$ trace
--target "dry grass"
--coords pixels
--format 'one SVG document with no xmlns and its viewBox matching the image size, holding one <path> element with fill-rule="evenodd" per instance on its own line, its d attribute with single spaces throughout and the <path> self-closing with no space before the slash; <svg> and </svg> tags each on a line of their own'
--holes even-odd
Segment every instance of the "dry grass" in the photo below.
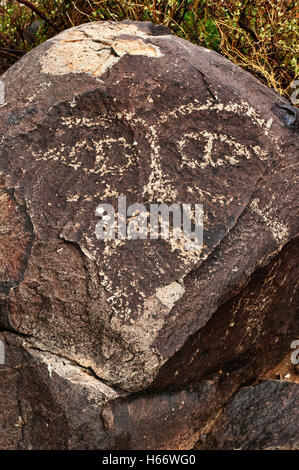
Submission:
<svg viewBox="0 0 299 470">
<path fill-rule="evenodd" d="M 164 24 L 175 34 L 197 44 L 216 50 L 240 66 L 250 71 L 270 87 L 282 94 L 288 96 L 292 93 L 291 84 L 298 76 L 298 0 L 247 0 L 243 1 L 231 0 L 158 0 L 154 1 L 122 0 L 118 1 L 104 0 L 38 0 L 34 1 L 0 0 L 0 74 L 23 54 L 57 32 L 84 22 L 106 20 L 119 20 L 127 18 L 140 21 L 151 21 L 157 24 Z"/>
</svg>

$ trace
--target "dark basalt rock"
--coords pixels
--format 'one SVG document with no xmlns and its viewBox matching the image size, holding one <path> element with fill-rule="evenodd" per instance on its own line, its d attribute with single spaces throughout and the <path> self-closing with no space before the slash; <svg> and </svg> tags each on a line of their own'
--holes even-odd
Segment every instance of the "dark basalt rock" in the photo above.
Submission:
<svg viewBox="0 0 299 470">
<path fill-rule="evenodd" d="M 261 449 L 270 450 L 298 449 L 299 445 L 298 431 L 299 409 L 299 384 L 290 382 L 269 380 L 254 386 L 246 387 L 234 396 L 225 409 L 223 414 L 216 423 L 205 445 L 199 445 L 199 449 L 215 448 L 220 449 L 244 449 L 257 450 Z"/>
<path fill-rule="evenodd" d="M 55 450 L 72 448 L 79 449 L 91 449 L 102 448 L 108 445 L 109 438 L 103 426 L 99 409 L 108 400 L 118 396 L 116 392 L 95 378 L 91 374 L 66 360 L 49 353 L 36 350 L 26 346 L 26 340 L 10 333 L 0 334 L 0 340 L 5 342 L 6 356 L 5 366 L 0 366 L 0 395 L 1 403 L 0 426 L 0 449 L 51 449 Z"/>
<path fill-rule="evenodd" d="M 6 88 L 6 102 L 0 109 L 0 326 L 14 344 L 11 361 L 18 364 L 0 375 L 6 387 L 16 390 L 19 375 L 35 369 L 36 383 L 9 399 L 7 423 L 0 446 L 7 448 L 192 448 L 210 426 L 231 395 L 244 385 L 262 378 L 290 353 L 290 343 L 298 337 L 296 271 L 298 221 L 296 214 L 295 168 L 298 151 L 298 138 L 293 109 L 287 101 L 220 55 L 170 35 L 167 29 L 145 23 L 90 23 L 65 31 L 31 51 L 1 76 Z M 120 195 L 127 196 L 127 206 L 134 203 L 204 204 L 204 248 L 186 251 L 185 240 L 97 240 L 95 207 L 104 202 L 116 207 Z M 86 389 L 69 378 L 68 371 L 87 381 Z M 52 422 L 42 443 L 39 426 Z M 43 403 L 51 396 L 51 414 L 44 414 Z M 64 400 L 65 387 L 73 397 L 73 406 Z M 104 399 L 92 393 L 105 387 Z M 31 403 L 25 419 L 20 411 Z M 69 431 L 60 436 L 61 422 Z M 48 374 L 56 360 L 57 373 Z M 20 415 L 22 427 L 14 427 Z"/>
</svg>

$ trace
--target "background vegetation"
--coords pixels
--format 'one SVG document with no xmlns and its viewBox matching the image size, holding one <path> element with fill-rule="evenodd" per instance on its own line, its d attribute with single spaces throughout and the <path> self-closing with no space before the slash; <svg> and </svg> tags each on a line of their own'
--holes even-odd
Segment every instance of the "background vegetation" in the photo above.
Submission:
<svg viewBox="0 0 299 470">
<path fill-rule="evenodd" d="M 224 55 L 237 64 L 251 72 L 268 85 L 280 93 L 289 96 L 294 91 L 289 87 L 298 74 L 298 0 L 247 0 L 243 1 L 231 0 L 140 0 L 121 0 L 117 1 L 105 0 L 34 0 L 30 2 L 26 0 L 0 0 L 0 74 L 21 56 L 29 50 L 58 32 L 84 22 L 106 20 L 121 20 L 127 18 L 134 20 L 147 21 L 166 25 L 175 34 L 192 42 L 212 49 Z"/>
</svg>

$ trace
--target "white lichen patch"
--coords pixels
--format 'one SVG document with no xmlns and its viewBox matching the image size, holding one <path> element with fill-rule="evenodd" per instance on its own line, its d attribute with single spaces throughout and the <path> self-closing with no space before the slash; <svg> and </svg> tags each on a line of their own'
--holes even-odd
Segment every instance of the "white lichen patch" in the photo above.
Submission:
<svg viewBox="0 0 299 470">
<path fill-rule="evenodd" d="M 185 291 L 185 290 L 184 286 L 180 284 L 181 283 L 175 281 L 168 285 L 163 287 L 156 290 L 156 296 L 162 304 L 166 306 L 169 310 L 171 310 L 176 302 L 181 298 Z"/>
<path fill-rule="evenodd" d="M 151 37 L 134 25 L 102 23 L 94 23 L 81 26 L 80 28 L 73 28 L 62 33 L 51 40 L 52 46 L 42 59 L 41 64 L 42 72 L 46 74 L 57 75 L 63 75 L 69 73 L 86 73 L 96 76 L 100 76 L 120 60 L 125 55 L 134 55 L 152 57 L 157 58 L 163 56 L 158 46 L 152 44 L 147 40 Z"/>
</svg>

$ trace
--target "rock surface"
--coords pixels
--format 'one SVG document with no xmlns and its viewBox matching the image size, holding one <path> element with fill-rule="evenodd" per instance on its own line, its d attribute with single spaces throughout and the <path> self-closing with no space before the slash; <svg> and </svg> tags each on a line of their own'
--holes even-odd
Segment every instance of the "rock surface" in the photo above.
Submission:
<svg viewBox="0 0 299 470">
<path fill-rule="evenodd" d="M 291 342 L 299 336 L 297 279 L 298 227 L 294 179 L 298 149 L 298 132 L 296 126 L 287 127 L 288 102 L 220 55 L 170 35 L 166 28 L 144 23 L 89 23 L 63 32 L 30 52 L 1 76 L 6 88 L 6 104 L 0 108 L 0 321 L 10 362 L 0 369 L 4 395 L 0 408 L 6 406 L 0 448 L 192 448 L 211 425 L 229 398 L 244 385 L 263 378 L 289 354 Z M 109 202 L 117 209 L 118 196 L 127 196 L 127 206 L 134 203 L 204 204 L 204 244 L 202 249 L 187 250 L 185 240 L 116 239 L 98 240 L 95 233 L 97 205 Z M 227 437 L 222 441 L 214 436 L 218 446 L 248 445 Z M 65 389 L 73 398 L 71 405 L 65 398 Z"/>
<path fill-rule="evenodd" d="M 266 381 L 255 386 L 246 387 L 235 396 L 226 407 L 224 413 L 215 424 L 205 446 L 199 445 L 200 449 L 214 448 L 221 449 L 248 449 L 253 450 L 257 449 L 272 450 L 299 449 L 298 429 L 299 413 L 299 384 L 295 383 L 279 381 Z"/>
</svg>

